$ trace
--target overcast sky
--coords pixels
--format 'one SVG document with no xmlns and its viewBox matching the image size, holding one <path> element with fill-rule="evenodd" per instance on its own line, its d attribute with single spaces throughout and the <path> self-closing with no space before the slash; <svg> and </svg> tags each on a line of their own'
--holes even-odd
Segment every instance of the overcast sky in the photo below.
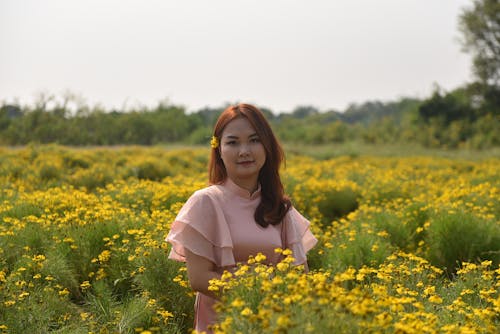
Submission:
<svg viewBox="0 0 500 334">
<path fill-rule="evenodd" d="M 154 106 L 164 99 L 193 111 L 206 106 L 218 107 L 238 101 L 253 103 L 270 108 L 276 113 L 290 111 L 298 105 L 312 105 L 322 110 L 343 110 L 351 103 L 360 103 L 370 100 L 390 101 L 405 96 L 425 98 L 431 93 L 435 84 L 448 91 L 471 80 L 470 56 L 461 51 L 458 17 L 464 6 L 470 6 L 470 0 L 201 0 L 0 0 L 0 101 L 31 104 L 39 91 L 60 96 L 69 91 L 84 97 L 89 105 L 101 104 L 105 108 L 130 108 L 141 105 Z"/>
</svg>

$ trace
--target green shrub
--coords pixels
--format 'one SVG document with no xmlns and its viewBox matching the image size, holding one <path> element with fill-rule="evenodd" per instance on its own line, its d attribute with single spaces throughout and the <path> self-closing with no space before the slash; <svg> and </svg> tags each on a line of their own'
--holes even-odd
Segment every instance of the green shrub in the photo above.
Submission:
<svg viewBox="0 0 500 334">
<path fill-rule="evenodd" d="M 97 222 L 87 226 L 76 226 L 67 230 L 68 236 L 75 240 L 76 249 L 69 251 L 66 255 L 67 260 L 70 267 L 75 269 L 77 277 L 81 280 L 88 279 L 89 272 L 95 272 L 98 267 L 98 263 L 93 263 L 91 259 L 97 259 L 100 253 L 108 247 L 104 246 L 107 242 L 103 238 L 111 238 L 113 235 L 122 233 L 122 228 L 126 228 L 126 224 L 119 224 L 114 221 L 108 222 Z"/>
<path fill-rule="evenodd" d="M 55 247 L 45 252 L 46 259 L 43 263 L 43 266 L 40 271 L 43 277 L 50 276 L 54 277 L 55 281 L 63 286 L 63 287 L 68 289 L 71 293 L 72 298 L 76 300 L 81 300 L 82 297 L 79 288 L 79 280 L 80 278 L 75 267 L 69 262 L 69 260 L 61 250 L 60 248 Z"/>
<path fill-rule="evenodd" d="M 317 205 L 320 212 L 324 218 L 325 222 L 330 222 L 334 220 L 344 216 L 358 208 L 358 201 L 359 195 L 353 190 L 349 188 L 344 188 L 342 189 L 329 189 L 324 192 L 324 197 L 319 201 Z"/>
<path fill-rule="evenodd" d="M 2 306 L 0 313 L 0 322 L 8 327 L 10 333 L 23 333 L 44 334 L 50 332 L 64 332 L 64 328 L 70 324 L 71 320 L 78 319 L 78 314 L 76 313 L 77 307 L 67 302 L 66 298 L 61 298 L 45 287 L 40 286 L 31 290 L 28 297 L 27 295 L 22 301 L 17 301 L 15 306 L 6 307 Z"/>
<path fill-rule="evenodd" d="M 41 207 L 32 203 L 24 202 L 15 203 L 15 204 L 12 208 L 2 213 L 0 213 L 1 217 L 9 217 L 18 219 L 22 219 L 24 217 L 30 216 L 32 215 L 38 217 L 44 212 Z"/>
<path fill-rule="evenodd" d="M 459 211 L 455 212 L 449 212 L 441 211 L 431 218 L 431 223 L 428 232 L 427 242 L 429 258 L 434 265 L 444 268 L 451 274 L 460 266 L 462 262 L 471 262 L 487 260 L 492 260 L 495 266 L 500 263 L 500 226 L 493 220 L 482 219 L 471 213 Z"/>
<path fill-rule="evenodd" d="M 50 164 L 43 164 L 40 168 L 39 172 L 39 176 L 42 181 L 48 181 L 55 180 L 59 179 L 61 175 L 61 171 L 60 170 L 57 166 Z"/>
<path fill-rule="evenodd" d="M 72 169 L 77 168 L 87 169 L 91 166 L 91 162 L 81 156 L 78 156 L 77 153 L 71 154 L 67 153 L 63 155 L 63 162 L 65 166 Z"/>
<path fill-rule="evenodd" d="M 36 223 L 26 223 L 25 228 L 20 229 L 12 236 L 8 239 L 3 240 L 4 245 L 3 246 L 5 253 L 6 251 L 5 260 L 10 267 L 24 255 L 37 254 L 44 254 L 45 250 L 51 245 L 50 232 L 45 228 Z"/>
<path fill-rule="evenodd" d="M 394 247 L 388 242 L 382 238 L 374 234 L 359 231 L 354 237 L 346 235 L 341 238 L 332 240 L 333 247 L 327 250 L 322 258 L 324 262 L 322 268 L 326 268 L 330 269 L 334 272 L 345 270 L 349 267 L 360 268 L 363 266 L 375 266 L 381 263 L 394 251 Z"/>
<path fill-rule="evenodd" d="M 137 267 L 146 268 L 143 272 L 138 273 L 134 278 L 134 282 L 139 290 L 145 291 L 161 305 L 166 309 L 175 312 L 175 318 L 181 320 L 187 326 L 185 330 L 192 325 L 192 312 L 194 301 L 193 296 L 187 295 L 192 291 L 189 286 L 184 287 L 179 284 L 175 278 L 179 276 L 185 283 L 187 280 L 185 272 L 179 271 L 185 265 L 168 259 L 168 253 L 163 249 L 152 249 L 148 256 L 139 258 L 136 262 Z"/>
<path fill-rule="evenodd" d="M 147 298 L 142 298 L 136 297 L 128 300 L 123 304 L 119 313 L 119 319 L 118 317 L 116 332 L 121 333 L 125 333 L 129 334 L 136 333 L 138 328 L 149 328 L 152 324 L 152 319 L 154 315 L 154 310 L 147 306 Z"/>
<path fill-rule="evenodd" d="M 390 212 L 383 212 L 375 213 L 373 217 L 370 221 L 373 221 L 375 227 L 380 231 L 384 231 L 388 233 L 390 243 L 398 248 L 407 252 L 415 252 L 420 242 L 423 238 L 425 234 L 423 227 L 428 218 L 427 213 L 419 209 L 422 207 L 419 205 L 414 205 L 400 210 L 402 211 L 400 215 Z"/>
<path fill-rule="evenodd" d="M 144 179 L 158 181 L 165 177 L 171 175 L 167 169 L 163 168 L 152 161 L 144 161 L 139 164 L 133 168 L 133 172 L 138 179 Z"/>
<path fill-rule="evenodd" d="M 101 164 L 97 164 L 87 169 L 81 169 L 77 171 L 69 177 L 68 183 L 78 188 L 82 187 L 89 191 L 93 191 L 98 188 L 102 188 L 113 181 L 114 179 L 112 172 L 109 168 Z"/>
</svg>

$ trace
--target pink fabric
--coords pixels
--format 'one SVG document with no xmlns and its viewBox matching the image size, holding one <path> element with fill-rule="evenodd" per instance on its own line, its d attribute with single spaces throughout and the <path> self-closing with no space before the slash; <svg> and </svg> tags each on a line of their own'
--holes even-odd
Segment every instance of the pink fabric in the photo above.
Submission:
<svg viewBox="0 0 500 334">
<path fill-rule="evenodd" d="M 317 239 L 313 236 L 309 229 L 310 222 L 305 218 L 293 207 L 289 211 L 281 224 L 264 228 L 257 224 L 254 219 L 254 212 L 260 201 L 260 189 L 251 194 L 228 179 L 223 185 L 213 185 L 195 192 L 187 201 L 179 212 L 166 239 L 173 246 L 168 258 L 179 261 L 185 261 L 186 249 L 198 255 L 208 259 L 215 264 L 219 272 L 240 262 L 246 262 L 249 256 L 260 252 L 267 256 L 267 264 L 277 264 L 281 256 L 273 251 L 279 247 L 292 249 L 296 264 L 302 264 L 306 262 L 306 253 L 317 243 Z M 212 307 L 215 300 L 198 292 L 195 307 L 195 329 L 199 331 L 207 331 L 207 326 L 216 321 L 216 315 Z"/>
</svg>

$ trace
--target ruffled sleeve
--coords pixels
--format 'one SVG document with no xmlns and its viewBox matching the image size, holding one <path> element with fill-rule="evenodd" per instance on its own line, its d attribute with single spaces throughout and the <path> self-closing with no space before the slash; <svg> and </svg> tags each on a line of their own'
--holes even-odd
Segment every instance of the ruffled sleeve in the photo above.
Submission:
<svg viewBox="0 0 500 334">
<path fill-rule="evenodd" d="M 309 228 L 310 222 L 304 217 L 293 207 L 288 212 L 284 219 L 285 227 L 285 244 L 288 249 L 292 250 L 294 259 L 295 259 L 294 264 L 298 265 L 303 264 L 307 261 L 306 253 L 314 247 L 318 241 L 311 232 Z"/>
<path fill-rule="evenodd" d="M 217 204 L 210 194 L 210 191 L 205 188 L 194 193 L 187 201 L 181 209 L 172 225 L 169 233 L 165 240 L 173 245 L 169 255 L 169 259 L 186 262 L 186 249 L 211 261 L 218 267 L 233 266 L 235 262 L 232 249 L 233 245 L 228 225 L 221 208 Z"/>
</svg>

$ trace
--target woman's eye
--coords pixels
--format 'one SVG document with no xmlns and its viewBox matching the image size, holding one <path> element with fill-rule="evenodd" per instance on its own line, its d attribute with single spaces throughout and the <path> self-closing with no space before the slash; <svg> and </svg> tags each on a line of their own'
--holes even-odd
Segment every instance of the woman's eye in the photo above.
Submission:
<svg viewBox="0 0 500 334">
<path fill-rule="evenodd" d="M 253 138 L 252 137 L 251 142 L 255 143 L 260 142 L 260 139 L 258 138 Z"/>
<path fill-rule="evenodd" d="M 235 145 L 236 143 L 236 141 L 230 141 L 226 142 L 226 145 Z"/>
</svg>

